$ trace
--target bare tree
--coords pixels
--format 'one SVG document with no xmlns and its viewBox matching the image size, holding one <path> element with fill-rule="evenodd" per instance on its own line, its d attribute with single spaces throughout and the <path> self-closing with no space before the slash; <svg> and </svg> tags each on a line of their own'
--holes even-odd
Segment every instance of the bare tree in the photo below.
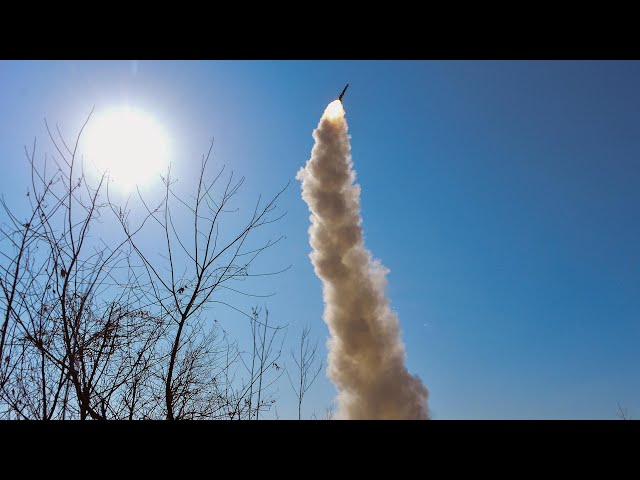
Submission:
<svg viewBox="0 0 640 480">
<path fill-rule="evenodd" d="M 300 339 L 299 350 L 297 351 L 292 350 L 291 355 L 297 368 L 293 380 L 287 369 L 287 376 L 298 401 L 298 420 L 300 420 L 303 400 L 306 393 L 317 378 L 323 366 L 322 360 L 318 365 L 316 357 L 318 344 L 317 341 L 312 345 L 309 337 L 310 333 L 310 326 L 305 326 L 302 332 Z"/>
<path fill-rule="evenodd" d="M 261 412 L 269 411 L 275 403 L 277 390 L 273 389 L 285 370 L 279 365 L 284 336 L 287 327 L 270 325 L 269 314 L 268 310 L 255 307 L 252 310 L 252 319 L 250 324 L 252 336 L 252 350 L 240 353 L 240 359 L 248 378 L 240 381 L 241 387 L 236 389 L 234 396 L 235 400 L 230 406 L 229 418 L 259 420 Z M 262 314 L 264 319 L 260 320 Z"/>
<path fill-rule="evenodd" d="M 9 222 L 2 224 L 1 231 L 4 244 L 0 269 L 3 318 L 0 352 L 5 360 L 0 376 L 0 399 L 7 406 L 6 415 L 21 418 L 81 418 L 106 419 L 111 400 L 133 375 L 145 369 L 144 350 L 162 328 L 144 309 L 138 307 L 139 299 L 135 289 L 114 289 L 112 281 L 116 268 L 130 272 L 129 255 L 124 239 L 111 247 L 91 238 L 91 229 L 99 220 L 106 206 L 99 194 L 105 181 L 105 176 L 99 177 L 94 187 L 89 184 L 77 156 L 79 136 L 70 150 L 58 129 L 59 140 L 46 127 L 58 154 L 51 156 L 54 168 L 49 173 L 46 156 L 43 168 L 38 168 L 35 159 L 35 141 L 31 153 L 26 152 L 31 169 L 31 187 L 26 194 L 30 208 L 24 221 L 14 214 L 2 197 L 2 206 Z"/>
<path fill-rule="evenodd" d="M 332 401 L 325 409 L 322 415 L 319 418 L 314 412 L 312 415 L 312 419 L 317 420 L 331 420 L 334 418 L 335 410 L 335 405 Z"/>
<path fill-rule="evenodd" d="M 150 299 L 169 320 L 170 349 L 167 368 L 163 373 L 165 392 L 166 419 L 176 419 L 177 386 L 175 382 L 175 373 L 184 339 L 184 331 L 189 321 L 197 319 L 212 305 L 224 305 L 254 320 L 252 316 L 214 295 L 222 290 L 248 296 L 259 296 L 231 287 L 235 283 L 266 274 L 249 272 L 249 268 L 258 255 L 278 242 L 282 237 L 257 246 L 248 247 L 250 234 L 262 227 L 280 219 L 283 215 L 273 216 L 276 201 L 284 189 L 279 192 L 270 200 L 264 203 L 259 198 L 249 219 L 223 240 L 221 233 L 221 224 L 224 216 L 235 211 L 229 205 L 245 179 L 234 180 L 233 172 L 224 182 L 220 183 L 224 166 L 210 182 L 206 177 L 208 164 L 214 142 L 202 160 L 196 195 L 191 202 L 183 200 L 174 189 L 170 170 L 163 179 L 165 190 L 164 197 L 157 207 L 151 208 L 138 189 L 139 200 L 146 210 L 144 221 L 150 218 L 158 229 L 158 233 L 164 240 L 164 263 L 160 265 L 152 259 L 135 238 L 143 225 L 132 228 L 128 219 L 129 211 L 111 205 L 127 237 L 129 244 L 142 262 Z M 174 218 L 190 215 L 193 222 L 191 237 L 179 234 Z M 176 214 L 175 208 L 182 210 Z"/>
<path fill-rule="evenodd" d="M 631 418 L 628 414 L 628 409 L 624 407 L 618 401 L 616 415 L 620 420 L 630 420 Z"/>
<path fill-rule="evenodd" d="M 250 233 L 281 218 L 273 214 L 279 193 L 263 205 L 259 199 L 249 219 L 235 231 L 221 227 L 221 219 L 234 211 L 229 204 L 243 183 L 230 178 L 216 191 L 223 170 L 210 182 L 206 180 L 206 167 L 211 151 L 203 158 L 196 195 L 191 203 L 176 193 L 170 174 L 164 180 L 164 196 L 154 208 L 139 195 L 142 212 L 135 227 L 130 226 L 130 206 L 118 207 L 109 197 L 107 175 L 102 175 L 92 182 L 85 174 L 77 152 L 82 129 L 70 149 L 58 128 L 56 138 L 46 126 L 56 152 L 39 165 L 35 158 L 36 144 L 26 153 L 31 172 L 31 185 L 26 195 L 29 211 L 16 213 L 3 197 L 0 201 L 4 216 L 0 225 L 0 418 L 156 419 L 257 418 L 265 403 L 261 395 L 272 380 L 265 381 L 269 359 L 274 362 L 274 337 L 284 328 L 270 325 L 268 319 L 260 320 L 259 312 L 247 313 L 223 293 L 257 297 L 232 285 L 278 272 L 254 272 L 249 268 L 259 254 L 279 241 L 267 241 L 259 245 L 250 245 Z M 248 381 L 236 379 L 233 373 L 243 364 L 243 352 L 218 323 L 210 320 L 214 305 L 242 313 L 259 332 L 253 351 L 258 359 Z M 161 229 L 165 253 L 160 261 L 146 253 L 138 236 L 153 225 Z M 174 202 L 192 215 L 192 231 L 179 236 L 173 218 Z M 103 221 L 114 213 L 122 233 L 105 230 Z"/>
</svg>

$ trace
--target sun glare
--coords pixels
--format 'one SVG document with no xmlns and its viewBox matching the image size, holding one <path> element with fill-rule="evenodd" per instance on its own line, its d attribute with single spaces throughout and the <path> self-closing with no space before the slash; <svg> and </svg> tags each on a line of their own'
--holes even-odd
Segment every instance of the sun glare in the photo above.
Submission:
<svg viewBox="0 0 640 480">
<path fill-rule="evenodd" d="M 106 172 L 119 188 L 127 190 L 137 186 L 142 186 L 160 175 L 167 168 L 169 156 L 169 144 L 167 135 L 161 126 L 152 118 L 143 112 L 128 108 L 109 110 L 97 115 L 89 120 L 85 136 L 85 159 L 94 165 L 100 173 Z"/>
</svg>

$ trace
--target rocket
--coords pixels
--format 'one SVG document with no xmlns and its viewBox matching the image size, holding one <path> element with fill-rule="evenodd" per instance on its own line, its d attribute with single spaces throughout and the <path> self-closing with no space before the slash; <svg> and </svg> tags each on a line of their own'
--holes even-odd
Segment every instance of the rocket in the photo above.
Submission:
<svg viewBox="0 0 640 480">
<path fill-rule="evenodd" d="M 344 95 L 349 85 L 348 83 L 347 83 L 342 92 L 339 96 L 338 99 L 341 103 L 342 102 L 342 98 Z"/>
</svg>

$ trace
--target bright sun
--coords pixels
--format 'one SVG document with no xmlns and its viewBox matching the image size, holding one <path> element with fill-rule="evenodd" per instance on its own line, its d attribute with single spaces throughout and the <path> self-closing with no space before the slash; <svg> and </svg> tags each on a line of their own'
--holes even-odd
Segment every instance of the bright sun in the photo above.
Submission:
<svg viewBox="0 0 640 480">
<path fill-rule="evenodd" d="M 109 177 L 118 187 L 127 190 L 136 186 L 142 186 L 153 178 L 157 178 L 168 167 L 169 153 L 169 144 L 167 135 L 160 125 L 151 117 L 140 111 L 129 108 L 122 108 L 106 111 L 91 118 L 87 124 L 85 136 L 85 155 L 88 162 L 94 164 L 100 173 L 107 172 Z"/>
</svg>

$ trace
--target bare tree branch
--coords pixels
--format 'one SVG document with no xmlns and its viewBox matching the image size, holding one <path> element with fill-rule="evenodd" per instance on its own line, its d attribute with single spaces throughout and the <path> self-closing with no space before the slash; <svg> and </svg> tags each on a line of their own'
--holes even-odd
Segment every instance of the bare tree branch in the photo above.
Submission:
<svg viewBox="0 0 640 480">
<path fill-rule="evenodd" d="M 298 420 L 301 420 L 302 405 L 305 394 L 318 377 L 323 365 L 322 360 L 318 365 L 316 356 L 318 343 L 317 341 L 312 345 L 309 337 L 311 331 L 310 326 L 306 325 L 303 330 L 300 338 L 299 349 L 297 352 L 292 349 L 291 356 L 297 368 L 294 381 L 287 368 L 287 375 L 290 384 L 298 400 Z"/>
</svg>

